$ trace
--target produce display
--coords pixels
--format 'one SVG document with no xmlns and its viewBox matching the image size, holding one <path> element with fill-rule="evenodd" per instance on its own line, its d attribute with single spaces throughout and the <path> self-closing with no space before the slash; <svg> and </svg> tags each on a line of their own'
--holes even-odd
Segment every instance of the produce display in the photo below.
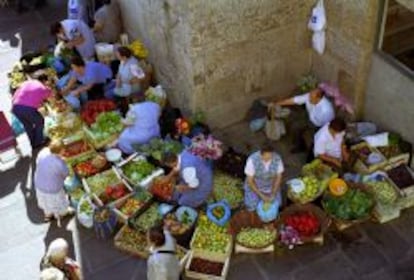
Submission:
<svg viewBox="0 0 414 280">
<path fill-rule="evenodd" d="M 84 153 L 92 150 L 89 144 L 84 140 L 80 140 L 75 142 L 74 142 L 65 146 L 61 154 L 62 156 L 66 158 L 70 158 Z"/>
<path fill-rule="evenodd" d="M 27 76 L 17 67 L 15 67 L 8 75 L 10 88 L 13 90 L 15 90 L 20 87 L 21 84 L 27 80 Z"/>
<path fill-rule="evenodd" d="M 152 198 L 151 194 L 145 191 L 140 191 L 133 196 L 125 200 L 125 201 L 121 206 L 117 207 L 123 214 L 129 217 L 136 213 L 139 210 Z"/>
<path fill-rule="evenodd" d="M 297 231 L 300 237 L 311 237 L 319 233 L 320 229 L 320 222 L 316 215 L 310 212 L 300 212 L 291 215 L 285 218 L 284 223 L 286 225 L 291 227 Z"/>
<path fill-rule="evenodd" d="M 156 168 L 155 167 L 155 166 L 145 160 L 132 160 L 127 163 L 121 167 L 122 171 L 125 175 L 132 183 L 136 185 L 138 184 L 143 180 L 152 174 Z"/>
<path fill-rule="evenodd" d="M 314 199 L 320 194 L 322 190 L 320 185 L 320 181 L 318 181 L 316 177 L 312 176 L 306 176 L 301 179 L 303 181 L 304 185 L 304 189 L 299 192 L 295 192 L 290 186 L 288 193 L 290 198 L 297 201 L 302 202 L 300 203 L 308 202 Z"/>
<path fill-rule="evenodd" d="M 406 166 L 405 165 L 401 165 L 399 166 L 394 168 L 386 172 L 389 177 L 396 185 L 398 188 L 403 189 L 414 185 L 414 180 L 413 176 Z"/>
<path fill-rule="evenodd" d="M 116 241 L 117 246 L 121 247 L 123 249 L 134 252 L 146 252 L 148 249 L 148 245 L 146 235 L 130 227 L 126 226 L 122 228 L 120 233 L 118 233 Z"/>
<path fill-rule="evenodd" d="M 189 267 L 190 272 L 191 271 L 198 272 L 204 274 L 216 276 L 221 276 L 223 270 L 224 264 L 219 262 L 214 262 L 206 260 L 199 258 L 193 258 Z"/>
<path fill-rule="evenodd" d="M 329 194 L 326 195 L 323 200 L 322 203 L 326 212 L 332 215 L 337 218 L 344 220 L 356 220 L 360 219 L 365 218 L 370 215 L 370 211 L 371 211 L 374 205 L 374 199 L 368 194 L 358 189 L 350 189 L 342 196 L 333 196 Z"/>
<path fill-rule="evenodd" d="M 81 130 L 81 124 L 80 119 L 76 118 L 73 123 L 74 124 L 69 127 L 63 124 L 55 125 L 48 128 L 47 129 L 47 134 L 49 138 L 54 139 L 62 139 L 70 136 L 75 134 Z"/>
<path fill-rule="evenodd" d="M 183 146 L 180 142 L 172 140 L 165 140 L 154 138 L 156 139 L 151 140 L 149 144 L 142 145 L 137 149 L 141 152 L 150 156 L 159 161 L 161 161 L 163 153 L 170 153 L 179 154 L 183 150 Z"/>
<path fill-rule="evenodd" d="M 56 113 L 60 113 L 68 111 L 70 108 L 66 101 L 63 99 L 52 98 L 49 102 L 52 110 Z"/>
<path fill-rule="evenodd" d="M 346 193 L 348 189 L 348 187 L 345 181 L 337 178 L 332 180 L 329 183 L 329 190 L 331 194 L 336 196 L 340 196 Z"/>
<path fill-rule="evenodd" d="M 389 204 L 395 202 L 398 197 L 397 193 L 394 188 L 385 178 L 381 176 L 381 177 L 374 180 L 368 181 L 367 184 L 371 189 L 377 201 L 384 204 Z"/>
<path fill-rule="evenodd" d="M 226 200 L 230 207 L 234 209 L 240 206 L 243 201 L 244 197 L 243 186 L 243 182 L 239 179 L 225 174 L 221 172 L 215 172 L 214 177 L 213 186 L 214 186 L 213 190 L 213 194 L 216 201 Z"/>
<path fill-rule="evenodd" d="M 95 100 L 91 101 L 88 101 L 82 108 L 81 114 L 80 114 L 83 121 L 88 125 L 92 125 L 97 119 L 97 118 L 101 113 L 115 110 L 116 109 L 116 105 L 113 101 L 107 100 Z"/>
<path fill-rule="evenodd" d="M 91 193 L 94 193 L 98 195 L 104 192 L 107 186 L 114 185 L 120 183 L 120 180 L 116 173 L 112 170 L 109 170 L 104 172 L 93 176 L 86 179 L 87 184 Z"/>
<path fill-rule="evenodd" d="M 178 218 L 176 213 L 172 213 L 168 214 L 167 215 L 164 220 L 164 224 L 167 229 L 174 235 L 179 235 L 184 233 L 190 229 L 194 222 L 194 221 L 191 217 L 187 212 L 184 212 L 184 217 L 181 218 L 181 222 Z"/>
<path fill-rule="evenodd" d="M 362 146 L 353 150 L 352 153 L 355 157 L 361 160 L 365 165 L 369 166 L 382 162 L 383 160 L 379 154 L 372 151 L 369 146 Z M 379 156 L 378 161 L 372 162 L 370 162 L 370 157 L 373 155 Z"/>
<path fill-rule="evenodd" d="M 121 116 L 116 112 L 102 112 L 104 113 L 100 113 L 96 119 L 95 123 L 91 124 L 90 130 L 93 135 L 93 136 L 97 141 L 104 140 L 114 134 L 120 133 L 122 131 L 123 127 L 121 120 Z"/>
<path fill-rule="evenodd" d="M 73 191 L 72 190 L 69 194 L 72 201 L 79 201 L 81 197 L 85 194 L 84 190 L 82 188 L 78 187 L 79 188 L 75 188 Z"/>
<path fill-rule="evenodd" d="M 223 155 L 222 144 L 221 142 L 217 140 L 211 135 L 207 136 L 207 137 L 202 134 L 201 134 L 193 138 L 192 137 L 192 142 L 190 148 L 189 146 L 189 151 L 193 154 L 205 159 L 212 160 L 217 160 Z"/>
<path fill-rule="evenodd" d="M 106 208 L 102 208 L 104 209 L 99 209 L 99 211 L 96 211 L 94 215 L 94 221 L 99 223 L 107 221 L 109 219 L 111 212 L 110 214 L 110 209 Z"/>
<path fill-rule="evenodd" d="M 162 219 L 162 215 L 159 213 L 158 206 L 160 206 L 156 203 L 154 203 L 141 215 L 136 218 L 132 221 L 133 225 L 140 230 L 147 232 L 149 230 L 153 227 L 160 223 Z"/>
<path fill-rule="evenodd" d="M 192 249 L 198 249 L 213 252 L 221 253 L 225 254 L 229 243 L 231 242 L 231 238 L 229 234 L 227 234 L 227 228 L 218 226 L 209 220 L 205 214 L 201 214 L 199 219 L 197 228 L 193 236 Z"/>
<path fill-rule="evenodd" d="M 92 158 L 86 161 L 82 162 L 79 163 L 74 166 L 74 169 L 75 173 L 81 177 L 89 177 L 94 175 L 104 170 L 108 165 L 106 158 L 100 155 L 97 155 Z"/>
<path fill-rule="evenodd" d="M 137 40 L 134 41 L 134 42 L 129 45 L 129 47 L 131 50 L 134 56 L 135 56 L 140 59 L 145 59 L 148 55 L 148 51 L 147 49 L 141 41 Z"/>
<path fill-rule="evenodd" d="M 310 163 L 303 166 L 302 171 L 302 175 L 307 176 L 313 176 L 315 177 L 324 184 L 327 184 L 329 180 L 330 180 L 337 177 L 337 173 L 333 172 L 332 168 L 324 164 L 323 163 L 320 159 L 316 159 Z"/>
<path fill-rule="evenodd" d="M 130 193 L 130 190 L 122 183 L 117 183 L 119 184 L 110 185 L 106 186 L 105 191 L 99 194 L 98 196 L 101 201 L 104 205 L 110 203 L 119 199 Z"/>
<path fill-rule="evenodd" d="M 165 201 L 169 201 L 170 200 L 174 190 L 174 186 L 172 182 L 161 179 L 163 178 L 158 178 L 156 179 L 155 179 L 150 188 L 150 192 L 155 196 Z"/>
<path fill-rule="evenodd" d="M 236 241 L 240 244 L 246 247 L 251 248 L 263 248 L 268 246 L 272 244 L 275 240 L 277 235 L 275 230 L 273 230 L 262 228 L 244 228 L 237 234 L 236 239 Z"/>
<path fill-rule="evenodd" d="M 93 214 L 94 210 L 93 206 L 91 205 L 87 199 L 83 199 L 85 200 L 82 200 L 80 206 L 79 204 L 79 209 L 80 213 L 83 213 L 89 216 L 91 216 Z"/>
</svg>

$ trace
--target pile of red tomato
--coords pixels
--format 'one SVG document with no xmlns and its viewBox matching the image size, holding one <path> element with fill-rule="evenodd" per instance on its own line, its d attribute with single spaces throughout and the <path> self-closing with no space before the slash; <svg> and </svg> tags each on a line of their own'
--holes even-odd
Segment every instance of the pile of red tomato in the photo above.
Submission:
<svg viewBox="0 0 414 280">
<path fill-rule="evenodd" d="M 320 222 L 319 220 L 313 213 L 309 212 L 298 212 L 300 213 L 293 214 L 285 218 L 284 222 L 286 226 L 289 226 L 295 229 L 301 237 L 311 237 L 317 234 L 320 230 Z"/>
</svg>

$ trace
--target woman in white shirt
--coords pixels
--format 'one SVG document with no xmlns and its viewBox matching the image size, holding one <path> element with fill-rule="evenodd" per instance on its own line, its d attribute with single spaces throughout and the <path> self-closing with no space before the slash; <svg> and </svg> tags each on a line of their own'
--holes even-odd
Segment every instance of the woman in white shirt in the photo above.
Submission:
<svg viewBox="0 0 414 280">
<path fill-rule="evenodd" d="M 147 280 L 178 280 L 180 277 L 180 264 L 177 256 L 176 255 L 176 247 L 175 240 L 167 230 L 164 230 L 160 227 L 154 227 L 149 231 L 147 236 L 151 254 L 147 262 Z"/>
<path fill-rule="evenodd" d="M 309 118 L 309 122 L 305 124 L 296 124 L 296 129 L 293 129 L 294 134 L 295 146 L 292 152 L 298 152 L 302 151 L 305 146 L 304 137 L 307 131 L 311 132 L 313 136 L 317 129 L 327 124 L 334 119 L 335 115 L 334 108 L 332 104 L 324 95 L 323 90 L 316 88 L 308 93 L 283 100 L 275 103 L 278 105 L 282 106 L 305 105 Z"/>
<path fill-rule="evenodd" d="M 284 166 L 281 158 L 270 145 L 266 145 L 265 147 L 249 156 L 247 160 L 245 168 L 246 180 L 244 185 L 245 193 L 245 204 L 248 211 L 255 211 L 258 204 L 262 199 L 265 202 L 272 202 L 276 200 L 280 207 L 281 201 L 281 185 L 282 175 L 284 171 Z"/>
<path fill-rule="evenodd" d="M 324 126 L 315 134 L 314 141 L 314 156 L 322 160 L 328 164 L 337 168 L 341 167 L 343 161 L 347 161 L 348 155 L 344 141 L 345 132 L 346 126 L 345 122 L 341 118 L 336 118 Z"/>
</svg>

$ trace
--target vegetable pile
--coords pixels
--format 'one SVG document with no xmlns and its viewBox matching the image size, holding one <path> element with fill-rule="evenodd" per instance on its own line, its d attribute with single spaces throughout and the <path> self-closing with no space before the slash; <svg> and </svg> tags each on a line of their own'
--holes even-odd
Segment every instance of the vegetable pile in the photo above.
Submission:
<svg viewBox="0 0 414 280">
<path fill-rule="evenodd" d="M 159 179 L 155 179 L 150 188 L 150 192 L 155 196 L 162 200 L 167 201 L 171 199 L 174 189 L 173 183 L 169 181 L 164 180 L 161 178 L 157 178 Z"/>
<path fill-rule="evenodd" d="M 291 215 L 285 218 L 284 222 L 285 224 L 286 225 L 291 227 L 297 231 L 300 237 L 311 237 L 317 234 L 320 230 L 320 222 L 319 220 L 313 213 L 309 212 L 300 212 Z"/>
<path fill-rule="evenodd" d="M 168 214 L 167 215 L 164 220 L 164 224 L 170 232 L 174 235 L 179 235 L 184 233 L 191 228 L 195 221 L 189 213 L 189 212 L 185 210 L 179 220 L 177 212 Z"/>
<path fill-rule="evenodd" d="M 83 162 L 81 162 L 75 165 L 74 169 L 75 173 L 81 177 L 89 177 L 94 175 L 104 170 L 107 165 L 107 162 L 105 158 L 99 155 L 98 155 L 93 158 Z"/>
<path fill-rule="evenodd" d="M 394 183 L 401 189 L 409 187 L 414 185 L 414 180 L 413 176 L 410 171 L 409 171 L 407 166 L 403 165 L 394 168 L 388 171 L 387 170 L 387 174 Z"/>
<path fill-rule="evenodd" d="M 120 181 L 120 180 L 113 170 L 109 170 L 104 172 L 93 176 L 86 179 L 86 181 L 91 192 L 92 193 L 94 193 L 98 195 L 105 191 L 106 187 L 111 185 L 115 185 L 121 182 Z"/>
<path fill-rule="evenodd" d="M 293 191 L 291 187 L 289 187 L 289 192 L 288 192 L 290 199 L 291 197 L 294 201 L 298 201 L 302 203 L 308 202 L 314 199 L 321 193 L 320 182 L 313 176 L 306 176 L 302 178 L 302 180 L 305 186 L 303 190 L 301 192 L 297 193 Z"/>
<path fill-rule="evenodd" d="M 223 152 L 222 147 L 222 143 L 214 138 L 214 137 L 210 135 L 206 137 L 202 134 L 192 138 L 192 142 L 189 151 L 193 154 L 205 159 L 216 160 L 218 159 L 222 156 Z"/>
<path fill-rule="evenodd" d="M 368 181 L 367 184 L 371 189 L 377 201 L 384 204 L 389 204 L 395 202 L 398 197 L 397 193 L 393 187 L 386 179 L 381 176 L 381 177 L 376 180 Z"/>
<path fill-rule="evenodd" d="M 76 156 L 82 154 L 91 150 L 91 148 L 87 142 L 83 140 L 82 140 L 71 143 L 63 148 L 62 155 L 63 157 L 68 158 Z"/>
<path fill-rule="evenodd" d="M 91 125 L 91 131 L 93 135 L 96 140 L 103 140 L 109 137 L 114 134 L 120 133 L 122 131 L 123 127 L 122 123 L 121 122 L 121 116 L 116 112 L 106 112 L 99 114 L 96 120 L 96 122 Z"/>
<path fill-rule="evenodd" d="M 323 163 L 320 159 L 316 159 L 310 163 L 303 166 L 302 171 L 302 175 L 305 176 L 313 176 L 320 181 L 323 186 L 324 189 L 330 180 L 337 177 L 338 174 L 335 173 L 332 169 L 332 168 L 324 164 Z"/>
<path fill-rule="evenodd" d="M 209 275 L 220 276 L 222 275 L 222 272 L 224 265 L 223 263 L 215 262 L 210 261 L 199 258 L 193 258 L 190 265 L 189 270 L 192 271 L 201 273 Z"/>
<path fill-rule="evenodd" d="M 243 182 L 239 179 L 229 176 L 221 172 L 215 172 L 214 177 L 213 187 L 214 185 L 213 194 L 216 201 L 226 200 L 232 209 L 239 207 L 243 201 L 244 197 L 243 188 Z"/>
<path fill-rule="evenodd" d="M 91 216 L 92 215 L 94 211 L 93 207 L 90 202 L 86 199 L 83 199 L 81 202 L 80 206 L 79 204 L 79 209 L 80 213 L 83 213 L 89 216 Z"/>
<path fill-rule="evenodd" d="M 128 250 L 136 252 L 146 252 L 148 247 L 146 235 L 134 229 L 127 226 L 125 226 L 121 231 L 118 236 L 116 243 L 121 247 Z"/>
<path fill-rule="evenodd" d="M 237 235 L 236 240 L 238 243 L 246 247 L 251 248 L 263 248 L 272 244 L 276 238 L 276 232 L 277 231 L 268 229 L 260 228 L 243 228 Z"/>
<path fill-rule="evenodd" d="M 151 194 L 143 190 L 133 196 L 129 198 L 119 207 L 117 207 L 123 214 L 129 217 L 130 217 L 143 207 L 152 197 Z"/>
<path fill-rule="evenodd" d="M 123 197 L 129 193 L 130 193 L 130 190 L 122 183 L 118 183 L 118 184 L 106 186 L 105 191 L 99 194 L 99 199 L 103 202 L 101 203 L 106 204 L 117 200 Z"/>
<path fill-rule="evenodd" d="M 194 234 L 192 243 L 191 245 L 192 249 L 198 249 L 213 252 L 221 253 L 225 253 L 229 243 L 231 242 L 230 234 L 227 234 L 227 228 L 218 226 L 209 220 L 205 214 L 200 214 L 197 228 Z"/>
<path fill-rule="evenodd" d="M 113 101 L 107 100 L 95 100 L 91 101 L 88 101 L 83 107 L 80 115 L 81 115 L 82 120 L 88 125 L 90 125 L 94 123 L 99 115 L 104 112 L 112 111 L 116 109 L 116 105 Z"/>
<path fill-rule="evenodd" d="M 152 173 L 155 169 L 155 166 L 145 160 L 131 160 L 131 161 L 127 163 L 123 166 L 121 167 L 122 171 L 129 180 L 134 184 L 138 184 L 143 180 L 152 174 Z"/>
<path fill-rule="evenodd" d="M 145 154 L 150 156 L 159 161 L 161 161 L 162 157 L 163 154 L 169 152 L 169 153 L 180 154 L 183 149 L 183 147 L 181 143 L 177 141 L 171 140 L 165 140 L 154 138 L 156 139 L 151 140 L 149 144 L 142 145 L 137 149 L 141 152 Z"/>
<path fill-rule="evenodd" d="M 326 195 L 323 200 L 322 203 L 326 212 L 340 219 L 345 220 L 355 220 L 364 218 L 370 215 L 370 211 L 371 211 L 374 205 L 374 199 L 368 194 L 358 189 L 350 189 L 342 196 L 333 196 L 329 194 Z"/>
<path fill-rule="evenodd" d="M 154 203 L 144 213 L 133 220 L 132 222 L 135 227 L 140 230 L 146 232 L 152 228 L 154 226 L 155 226 L 160 223 L 162 219 L 162 215 L 159 213 L 158 208 L 158 204 Z"/>
</svg>

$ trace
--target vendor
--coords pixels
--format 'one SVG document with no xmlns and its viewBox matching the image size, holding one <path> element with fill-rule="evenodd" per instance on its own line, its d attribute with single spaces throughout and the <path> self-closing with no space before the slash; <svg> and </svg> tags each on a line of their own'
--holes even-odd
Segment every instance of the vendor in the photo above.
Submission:
<svg viewBox="0 0 414 280">
<path fill-rule="evenodd" d="M 149 102 L 136 103 L 136 104 L 130 106 L 130 109 L 127 114 L 127 118 L 124 120 L 124 124 L 127 126 L 124 130 L 119 137 L 118 142 L 118 146 L 123 152 L 127 154 L 131 154 L 135 151 L 133 145 L 150 143 L 148 142 L 153 139 L 160 136 L 160 127 L 158 122 L 161 112 L 160 106 L 156 103 L 147 101 Z"/>
<path fill-rule="evenodd" d="M 119 47 L 117 50 L 117 56 L 120 61 L 120 64 L 117 76 L 116 83 L 115 95 L 122 97 L 127 97 L 133 94 L 139 93 L 141 88 L 140 83 L 145 76 L 144 72 L 141 68 L 137 59 L 133 57 L 130 49 L 126 47 Z"/>
<path fill-rule="evenodd" d="M 315 134 L 314 141 L 314 156 L 320 159 L 326 163 L 336 168 L 341 168 L 342 162 L 348 160 L 348 153 L 345 145 L 344 140 L 346 125 L 344 121 L 340 118 L 336 118 L 329 123 L 325 125 Z"/>
<path fill-rule="evenodd" d="M 105 0 L 103 2 L 104 5 L 97 10 L 94 16 L 95 23 L 93 29 L 97 42 L 115 43 L 119 41 L 120 35 L 122 31 L 122 24 L 120 10 L 117 1 Z"/>
<path fill-rule="evenodd" d="M 61 93 L 72 107 L 79 107 L 77 98 L 92 100 L 100 99 L 104 98 L 104 94 L 107 90 L 112 78 L 112 72 L 109 66 L 102 63 L 89 61 L 85 63 L 81 57 L 76 56 L 71 59 L 71 66 L 72 70 L 69 76 L 69 80 L 66 86 L 61 89 Z M 78 87 L 77 86 L 78 81 L 82 85 Z M 87 96 L 83 95 L 87 92 Z"/>
<path fill-rule="evenodd" d="M 91 60 L 94 58 L 95 50 L 95 38 L 93 32 L 86 23 L 80 20 L 67 19 L 53 24 L 52 23 L 50 30 L 52 35 L 56 36 L 59 42 L 64 42 L 66 47 L 76 49 L 79 54 L 83 59 L 87 60 Z"/>
<path fill-rule="evenodd" d="M 173 170 L 167 175 L 166 180 L 172 180 L 178 177 L 178 184 L 172 198 L 173 200 L 178 202 L 179 205 L 197 208 L 207 201 L 213 189 L 213 171 L 211 166 L 208 162 L 197 156 L 192 154 L 185 149 L 179 156 L 171 153 L 168 153 L 163 156 L 163 163 Z"/>
<path fill-rule="evenodd" d="M 305 141 L 306 132 L 308 132 L 313 136 L 317 129 L 323 126 L 333 120 L 335 116 L 334 108 L 331 102 L 324 96 L 324 92 L 319 88 L 316 88 L 308 93 L 290 98 L 280 101 L 276 102 L 277 105 L 282 106 L 305 105 L 308 113 L 309 121 L 305 124 L 297 124 L 293 130 L 295 145 L 292 151 L 293 153 L 297 152 L 301 152 L 305 150 Z"/>
<path fill-rule="evenodd" d="M 254 153 L 249 156 L 246 163 L 245 170 L 246 180 L 244 185 L 245 193 L 245 204 L 248 211 L 255 211 L 258 204 L 261 200 L 265 202 L 276 202 L 280 208 L 282 200 L 281 199 L 281 187 L 282 175 L 284 171 L 284 166 L 281 158 L 270 145 L 265 145 L 261 150 Z"/>
<path fill-rule="evenodd" d="M 47 99 L 53 96 L 52 90 L 49 87 L 48 75 L 43 74 L 34 80 L 29 80 L 21 84 L 13 96 L 12 105 L 12 113 L 23 123 L 26 133 L 27 133 L 33 148 L 42 145 L 44 141 L 43 131 L 44 127 L 44 119 L 38 110 Z"/>
</svg>

